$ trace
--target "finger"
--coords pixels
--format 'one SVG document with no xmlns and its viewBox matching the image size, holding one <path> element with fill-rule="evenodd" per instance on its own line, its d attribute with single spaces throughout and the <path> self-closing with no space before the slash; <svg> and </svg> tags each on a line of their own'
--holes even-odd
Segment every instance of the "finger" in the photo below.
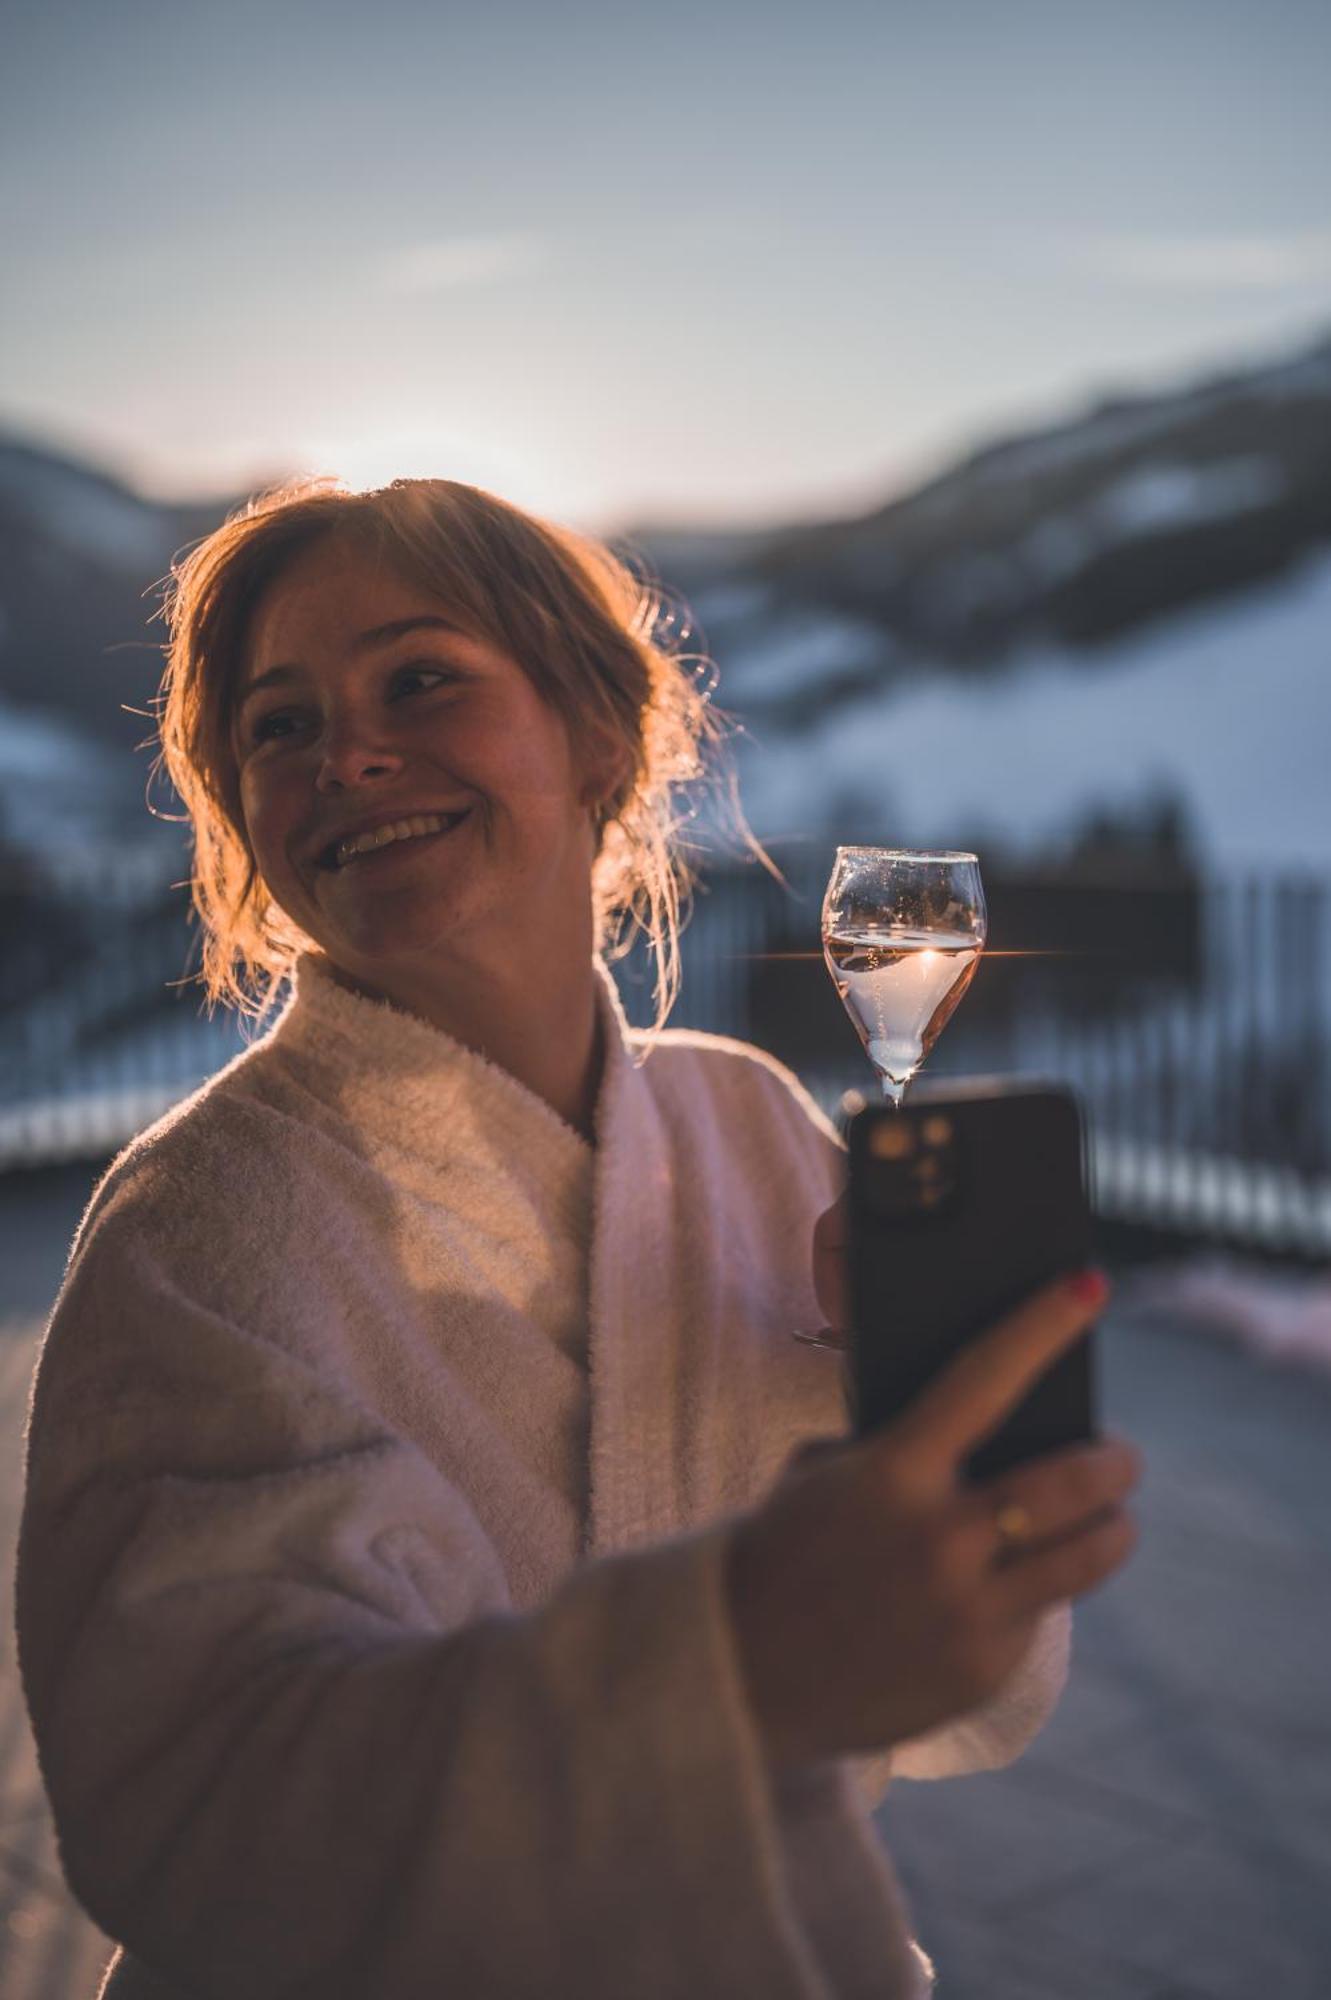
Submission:
<svg viewBox="0 0 1331 2000">
<path fill-rule="evenodd" d="M 1096 1589 L 1121 1567 L 1138 1543 L 1137 1523 L 1126 1509 L 1116 1508 L 1077 1534 L 1050 1548 L 1015 1557 L 994 1573 L 995 1586 L 1001 1589 L 1003 1604 L 1019 1619 Z"/>
<path fill-rule="evenodd" d="M 983 1336 L 968 1344 L 881 1435 L 904 1458 L 936 1471 L 954 1471 L 974 1447 L 987 1437 L 1064 1350 L 1087 1330 L 1109 1294 L 1103 1273 L 1087 1271 L 1044 1287 Z"/>
<path fill-rule="evenodd" d="M 819 1215 L 815 1224 L 814 1238 L 816 1246 L 843 1250 L 849 1242 L 849 1206 L 847 1196 L 843 1193 L 830 1207 Z"/>
<path fill-rule="evenodd" d="M 818 1217 L 814 1228 L 812 1257 L 815 1294 L 826 1319 L 834 1325 L 844 1325 L 848 1317 L 846 1290 L 846 1253 L 848 1234 L 848 1211 L 845 1197 Z"/>
<path fill-rule="evenodd" d="M 854 1442 L 843 1434 L 809 1440 L 793 1450 L 782 1468 L 783 1474 L 804 1469 L 824 1458 L 829 1454 L 840 1451 L 844 1451 Z"/>
<path fill-rule="evenodd" d="M 1062 1535 L 1126 1499 L 1139 1482 L 1143 1468 L 1141 1451 L 1125 1439 L 1112 1438 L 1047 1454 L 1036 1461 L 967 1491 L 962 1506 L 968 1530 L 977 1540 L 994 1543 L 994 1519 L 1001 1509 L 1016 1506 L 1028 1517 L 1030 1541 Z M 1020 1544 L 1010 1552 L 1020 1555 Z"/>
</svg>

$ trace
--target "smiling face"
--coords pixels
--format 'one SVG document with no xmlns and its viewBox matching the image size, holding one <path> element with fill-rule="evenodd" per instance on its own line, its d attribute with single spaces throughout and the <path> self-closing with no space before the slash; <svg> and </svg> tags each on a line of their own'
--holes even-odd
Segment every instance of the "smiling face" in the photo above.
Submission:
<svg viewBox="0 0 1331 2000">
<path fill-rule="evenodd" d="M 595 844 L 589 808 L 606 791 L 603 772 L 578 768 L 564 722 L 515 660 L 492 644 L 455 630 L 441 601 L 353 541 L 331 535 L 296 556 L 262 596 L 252 620 L 232 725 L 242 810 L 257 866 L 274 900 L 354 982 L 388 993 L 432 970 L 455 977 L 469 964 L 497 968 L 553 951 L 591 956 L 591 877 Z M 354 854 L 338 842 L 369 824 L 405 832 L 424 817 L 432 826 Z"/>
</svg>

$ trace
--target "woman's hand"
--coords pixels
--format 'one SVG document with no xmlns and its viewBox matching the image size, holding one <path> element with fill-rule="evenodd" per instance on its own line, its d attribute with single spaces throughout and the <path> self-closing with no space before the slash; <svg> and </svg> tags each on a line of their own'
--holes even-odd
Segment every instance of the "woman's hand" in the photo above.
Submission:
<svg viewBox="0 0 1331 2000">
<path fill-rule="evenodd" d="M 865 1440 L 816 1445 L 797 1455 L 765 1502 L 735 1523 L 728 1559 L 728 1597 L 748 1697 L 771 1761 L 778 1765 L 877 1749 L 913 1738 L 985 1703 L 1021 1663 L 1046 1609 L 1101 1585 L 1130 1555 L 1137 1532 L 1122 1503 L 1140 1478 L 1141 1456 L 1128 1442 L 1112 1439 L 1054 1453 L 981 1485 L 962 1482 L 964 1461 L 1065 1348 L 1084 1332 L 1104 1303 L 1105 1281 L 1087 1274 L 1047 1287 L 952 1361 L 896 1421 Z M 1016 1546 L 999 1532 L 997 1513 L 1013 1505 L 1024 1509 L 1031 1532 Z"/>
<path fill-rule="evenodd" d="M 844 1194 L 836 1203 L 818 1217 L 813 1233 L 813 1274 L 816 1296 L 828 1330 L 842 1330 L 849 1324 L 849 1316 L 846 1283 L 846 1258 L 849 1228 L 847 1199 Z"/>
</svg>

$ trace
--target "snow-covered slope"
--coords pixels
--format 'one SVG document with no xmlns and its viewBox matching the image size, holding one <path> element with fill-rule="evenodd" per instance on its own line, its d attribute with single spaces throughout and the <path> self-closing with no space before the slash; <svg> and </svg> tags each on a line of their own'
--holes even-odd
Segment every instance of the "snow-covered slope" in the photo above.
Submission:
<svg viewBox="0 0 1331 2000">
<path fill-rule="evenodd" d="M 151 504 L 114 479 L 67 458 L 15 442 L 0 445 L 0 506 L 25 519 L 53 542 L 107 569 L 150 570 L 158 562 L 169 533 L 165 510 Z"/>
<path fill-rule="evenodd" d="M 1151 800 L 1175 800 L 1210 859 L 1331 866 L 1331 809 L 1324 803 L 1331 752 L 1331 341 L 1272 365 L 1124 403 L 980 451 L 926 486 L 864 519 L 790 531 L 742 551 L 640 536 L 669 583 L 689 598 L 720 671 L 718 697 L 749 729 L 739 760 L 749 813 L 758 831 L 933 842 L 990 835 L 1018 847 L 1057 845 L 1092 815 L 1138 816 Z"/>
<path fill-rule="evenodd" d="M 717 699 L 749 728 L 740 768 L 753 823 L 766 834 L 855 830 L 914 842 L 995 834 L 1024 845 L 1056 839 L 1098 807 L 1124 813 L 1151 795 L 1179 798 L 1212 856 L 1331 862 L 1321 766 L 1331 742 L 1331 340 L 1266 366 L 1109 405 L 983 449 L 866 518 L 770 534 L 633 536 L 693 617 L 721 670 Z M 145 716 L 162 666 L 153 587 L 178 549 L 222 519 L 226 502 L 159 508 L 106 474 L 25 442 L 0 440 L 0 697 L 106 748 L 136 822 L 143 814 Z M 17 734 L 1 781 L 12 805 L 25 786 L 49 786 L 49 737 Z"/>
<path fill-rule="evenodd" d="M 997 842 L 1016 851 L 1057 850 L 1096 812 L 1130 822 L 1155 799 L 1180 801 L 1202 858 L 1220 867 L 1331 871 L 1331 559 L 1310 559 L 1293 577 L 1205 611 L 1181 614 L 1103 649 L 1092 674 L 1068 647 L 1031 645 L 1001 675 L 978 679 L 943 672 L 832 704 L 797 732 L 755 721 L 738 754 L 742 793 L 755 830 L 768 835 L 827 832 L 844 841 L 877 840 L 912 845 Z"/>
<path fill-rule="evenodd" d="M 1090 660 L 1098 648 L 1173 614 L 1264 587 L 1331 542 L 1331 340 L 1297 356 L 1203 383 L 1116 403 L 977 452 L 923 486 L 862 519 L 792 529 L 756 543 L 639 533 L 667 581 L 690 598 L 739 703 L 798 726 L 824 698 L 854 697 L 866 676 L 880 683 L 943 667 L 988 675 L 1050 640 Z M 829 620 L 835 623 L 853 658 L 838 687 L 820 686 Z M 811 670 L 800 674 L 799 633 L 810 638 Z"/>
<path fill-rule="evenodd" d="M 1178 609 L 1271 580 L 1316 546 L 1331 543 L 1331 345 L 1330 340 L 1291 360 L 1182 389 L 1103 406 L 1086 416 L 983 450 L 916 492 L 862 520 L 778 536 L 757 565 L 779 603 L 812 603 L 863 617 L 908 650 L 961 664 L 989 661 L 1042 635 L 1089 648 Z"/>
<path fill-rule="evenodd" d="M 78 733 L 120 751 L 123 764 L 146 729 L 142 718 L 125 710 L 146 708 L 160 680 L 163 627 L 153 619 L 160 602 L 154 590 L 179 550 L 221 521 L 229 503 L 221 501 L 182 506 L 153 504 L 106 472 L 25 440 L 0 438 L 0 695 L 15 703 L 61 718 Z"/>
</svg>

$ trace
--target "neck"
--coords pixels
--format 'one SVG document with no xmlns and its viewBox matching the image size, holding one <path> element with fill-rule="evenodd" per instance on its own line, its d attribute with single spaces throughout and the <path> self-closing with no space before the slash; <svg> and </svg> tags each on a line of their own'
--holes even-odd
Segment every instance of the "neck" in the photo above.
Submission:
<svg viewBox="0 0 1331 2000">
<path fill-rule="evenodd" d="M 590 1143 L 594 1143 L 594 1116 L 605 1058 L 596 971 L 589 948 L 584 957 L 543 967 L 538 987 L 515 988 L 511 966 L 493 970 L 469 962 L 465 976 L 440 978 L 434 969 L 373 967 L 353 972 L 329 961 L 331 973 L 349 989 L 385 999 L 448 1033 L 453 1039 L 496 1064 L 550 1106 Z"/>
</svg>

